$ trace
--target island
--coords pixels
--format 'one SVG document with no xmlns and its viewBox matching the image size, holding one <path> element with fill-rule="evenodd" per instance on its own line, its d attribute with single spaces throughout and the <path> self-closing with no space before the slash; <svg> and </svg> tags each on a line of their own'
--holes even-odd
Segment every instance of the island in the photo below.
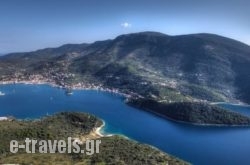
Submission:
<svg viewBox="0 0 250 165">
<path fill-rule="evenodd" d="M 103 121 L 90 114 L 74 112 L 62 112 L 51 116 L 47 116 L 40 119 L 28 120 L 4 120 L 0 121 L 0 137 L 1 141 L 0 146 L 0 164 L 42 164 L 48 164 L 52 162 L 55 164 L 120 164 L 168 164 L 177 164 L 184 165 L 189 163 L 174 157 L 148 145 L 139 143 L 117 135 L 111 136 L 103 136 L 99 131 L 103 125 Z M 101 139 L 100 152 L 89 156 L 85 154 L 62 154 L 57 152 L 54 154 L 42 154 L 40 153 L 28 154 L 23 151 L 21 151 L 15 154 L 9 152 L 10 141 L 14 139 L 22 142 L 27 137 L 35 139 L 51 140 L 66 139 L 69 137 L 73 137 L 84 143 L 88 139 Z"/>
<path fill-rule="evenodd" d="M 217 106 L 202 102 L 190 102 L 168 103 L 158 102 L 151 99 L 131 99 L 126 102 L 130 105 L 147 111 L 167 119 L 170 119 L 175 121 L 201 125 L 209 125 L 242 126 L 250 126 L 250 118 L 239 113 L 227 110 L 223 108 Z"/>
</svg>

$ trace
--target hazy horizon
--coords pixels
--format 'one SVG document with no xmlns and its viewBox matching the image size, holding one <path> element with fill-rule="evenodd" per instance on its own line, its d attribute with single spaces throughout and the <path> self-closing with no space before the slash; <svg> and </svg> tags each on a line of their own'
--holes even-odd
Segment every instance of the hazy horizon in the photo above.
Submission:
<svg viewBox="0 0 250 165">
<path fill-rule="evenodd" d="M 91 44 L 98 41 L 110 40 L 114 39 L 119 36 L 122 35 L 135 33 L 148 32 L 157 32 L 155 31 L 139 31 L 141 32 L 136 32 L 126 33 L 120 34 L 116 36 L 115 36 L 112 38 L 107 38 L 102 40 L 98 40 L 91 42 L 87 42 L 71 43 L 63 43 L 59 45 L 50 46 L 46 47 L 43 47 L 31 50 L 25 51 L 18 51 L 3 53 L 0 52 L 0 56 L 1 56 L 13 53 L 22 53 L 35 51 L 49 48 L 56 48 L 60 47 L 64 45 L 71 44 Z M 167 34 L 165 35 L 173 36 L 186 35 L 199 34 L 201 33 L 190 33 L 188 34 L 183 34 L 171 35 Z M 241 42 L 250 46 L 250 44 L 245 43 L 241 41 L 238 42 Z M 225 36 L 221 36 L 223 37 L 227 37 L 228 38 L 230 37 Z M 230 39 L 236 40 L 234 38 L 230 38 Z M 211 34 L 215 34 L 213 33 L 208 33 Z M 220 34 L 216 34 L 214 35 L 218 35 Z M 161 33 L 163 32 L 158 32 Z M 207 32 L 202 32 L 205 33 Z M 164 32 L 163 34 L 165 34 Z M 237 39 L 236 41 L 238 41 Z"/>
<path fill-rule="evenodd" d="M 101 40 L 112 39 L 119 35 L 123 34 L 147 31 L 152 31 L 159 32 L 170 35 L 178 35 L 198 33 L 210 33 L 219 35 L 234 39 L 244 43 L 250 46 L 250 26 L 249 22 L 250 12 L 249 8 L 250 2 L 246 0 L 232 1 L 222 0 L 218 1 L 214 0 L 207 2 L 202 2 L 198 0 L 183 1 L 179 0 L 152 0 L 146 1 L 138 0 L 133 2 L 109 0 L 106 1 L 60 0 L 51 1 L 47 0 L 40 1 L 24 0 L 8 0 L 0 2 L 0 14 L 5 17 L 0 17 L 0 54 L 5 54 L 13 52 L 23 52 L 32 51 L 49 47 L 56 47 L 70 43 L 90 43 Z"/>
</svg>

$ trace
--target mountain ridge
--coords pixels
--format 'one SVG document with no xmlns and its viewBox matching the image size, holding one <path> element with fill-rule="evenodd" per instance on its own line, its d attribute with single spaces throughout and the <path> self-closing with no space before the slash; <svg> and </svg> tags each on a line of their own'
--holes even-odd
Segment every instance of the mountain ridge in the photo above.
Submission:
<svg viewBox="0 0 250 165">
<path fill-rule="evenodd" d="M 239 100 L 250 104 L 250 96 L 246 93 L 250 93 L 250 77 L 248 73 L 250 69 L 250 46 L 235 40 L 217 35 L 206 33 L 172 36 L 156 32 L 141 32 L 121 35 L 112 40 L 98 41 L 91 44 L 74 44 L 64 45 L 60 47 L 39 50 L 32 52 L 16 54 L 11 54 L 0 57 L 0 72 L 3 73 L 0 80 L 5 81 L 9 72 L 14 72 L 25 77 L 24 75 L 38 74 L 54 81 L 50 72 L 54 74 L 74 74 L 74 77 L 59 78 L 55 81 L 62 81 L 68 85 L 81 82 L 98 84 L 105 87 L 118 89 L 122 92 L 127 93 L 133 92 L 144 97 L 155 98 L 159 101 L 173 102 L 202 100 L 205 101 L 235 101 Z"/>
<path fill-rule="evenodd" d="M 218 34 L 202 32 L 197 33 L 183 34 L 173 35 L 169 35 L 164 33 L 152 31 L 143 31 L 141 32 L 137 32 L 125 34 L 122 34 L 112 39 L 99 40 L 89 43 L 84 43 L 86 42 L 80 43 L 66 43 L 59 46 L 53 47 L 51 47 L 39 49 L 32 51 L 17 52 L 1 53 L 0 54 L 1 55 L 5 56 L 13 54 L 21 54 L 34 52 L 41 51 L 48 49 L 56 49 L 67 46 L 82 45 L 89 45 L 93 44 L 97 42 L 108 41 L 114 40 L 119 37 L 124 36 L 136 34 L 156 34 L 171 37 L 189 36 L 193 35 L 194 36 L 201 36 L 199 35 L 208 36 L 212 36 L 232 40 L 233 42 L 237 42 L 237 43 L 245 45 L 247 47 L 249 47 L 250 45 L 244 42 L 240 41 L 237 40 L 232 38 L 223 36 Z"/>
</svg>

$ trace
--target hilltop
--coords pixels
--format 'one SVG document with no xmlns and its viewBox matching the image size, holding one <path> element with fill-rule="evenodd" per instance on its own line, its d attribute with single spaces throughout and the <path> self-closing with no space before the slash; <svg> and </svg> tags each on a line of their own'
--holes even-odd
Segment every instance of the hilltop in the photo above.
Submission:
<svg viewBox="0 0 250 165">
<path fill-rule="evenodd" d="M 97 87 L 102 88 L 116 89 L 123 93 L 154 99 L 168 103 L 172 102 L 195 101 L 229 101 L 234 102 L 238 100 L 243 102 L 250 103 L 250 77 L 248 72 L 250 69 L 250 46 L 231 39 L 212 34 L 193 34 L 187 35 L 171 36 L 155 32 L 143 32 L 137 33 L 122 35 L 112 40 L 99 41 L 91 44 L 70 44 L 64 45 L 58 48 L 50 48 L 24 53 L 13 53 L 0 57 L 0 82 L 15 81 L 44 81 L 66 87 L 71 86 Z"/>
</svg>

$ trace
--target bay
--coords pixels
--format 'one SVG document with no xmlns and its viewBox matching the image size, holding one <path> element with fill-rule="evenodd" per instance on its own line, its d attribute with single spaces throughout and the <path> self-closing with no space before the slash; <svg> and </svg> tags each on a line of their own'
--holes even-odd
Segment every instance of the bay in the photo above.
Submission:
<svg viewBox="0 0 250 165">
<path fill-rule="evenodd" d="M 124 99 L 121 95 L 104 92 L 100 92 L 93 90 L 74 90 L 72 95 L 67 95 L 64 90 L 46 85 L 8 84 L 10 85 L 0 85 L 0 91 L 4 92 L 5 96 L 0 96 L 0 116 L 13 116 L 22 119 L 32 119 L 41 117 L 63 111 L 79 111 L 93 114 L 104 120 L 106 125 L 102 131 L 106 134 L 120 134 L 140 142 L 154 146 L 168 153 L 195 164 L 203 165 L 220 164 L 250 164 L 250 127 L 230 127 L 196 126 L 188 124 L 179 123 L 163 119 L 159 117 L 135 108 L 129 106 L 124 103 Z M 239 112 L 250 116 L 250 109 L 249 107 L 226 104 L 219 105 L 231 110 Z"/>
</svg>

